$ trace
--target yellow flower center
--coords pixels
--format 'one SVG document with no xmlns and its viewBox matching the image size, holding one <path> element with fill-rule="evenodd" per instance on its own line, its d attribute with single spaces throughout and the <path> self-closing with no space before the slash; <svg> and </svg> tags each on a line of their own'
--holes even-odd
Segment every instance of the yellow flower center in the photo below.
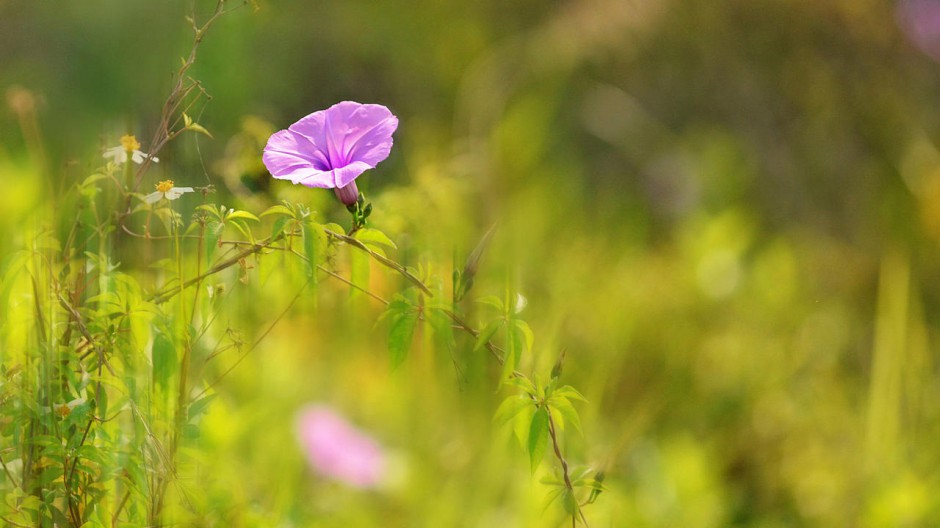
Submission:
<svg viewBox="0 0 940 528">
<path fill-rule="evenodd" d="M 61 404 L 55 408 L 55 412 L 60 416 L 64 418 L 70 415 L 72 409 L 66 404 Z"/>
<path fill-rule="evenodd" d="M 165 180 L 159 182 L 156 186 L 156 190 L 159 192 L 165 193 L 169 191 L 173 188 L 174 184 L 173 180 Z"/>
<path fill-rule="evenodd" d="M 127 153 L 132 153 L 136 150 L 139 150 L 141 146 L 140 144 L 133 135 L 124 135 L 121 139 L 121 144 Z"/>
</svg>

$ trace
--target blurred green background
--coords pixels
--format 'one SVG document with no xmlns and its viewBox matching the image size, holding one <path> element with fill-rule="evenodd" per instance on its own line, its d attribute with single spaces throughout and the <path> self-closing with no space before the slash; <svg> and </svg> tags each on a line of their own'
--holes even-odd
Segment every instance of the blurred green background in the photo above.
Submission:
<svg viewBox="0 0 940 528">
<path fill-rule="evenodd" d="M 359 185 L 375 203 L 374 223 L 399 242 L 398 260 L 430 263 L 448 281 L 453 254 L 466 255 L 491 224 L 499 226 L 482 266 L 478 292 L 500 293 L 507 277 L 529 300 L 524 315 L 536 333 L 535 351 L 522 361 L 526 371 L 547 373 L 561 349 L 568 349 L 564 377 L 591 401 L 581 406 L 585 437 L 570 436 L 565 449 L 572 460 L 606 470 L 609 491 L 585 511 L 592 526 L 633 527 L 940 526 L 940 392 L 935 351 L 940 303 L 940 67 L 915 47 L 897 22 L 896 3 L 883 0 L 802 0 L 342 1 L 259 0 L 222 17 L 207 36 L 191 74 L 213 98 L 191 112 L 215 137 L 185 135 L 162 152 L 145 185 L 170 177 L 180 185 L 216 185 L 219 201 L 257 212 L 282 198 L 306 201 L 330 220 L 347 221 L 330 194 L 270 181 L 259 160 L 267 134 L 343 99 L 386 105 L 401 119 L 392 155 Z M 494 376 L 458 381 L 447 358 L 426 355 L 421 337 L 403 368 L 389 372 L 382 328 L 372 328 L 381 306 L 351 311 L 341 283 L 300 304 L 219 389 L 196 454 L 205 468 L 205 526 L 555 526 L 564 521 L 559 511 L 541 509 L 545 491 L 508 433 L 490 424 L 501 396 Z M 66 2 L 0 1 L 0 252 L 22 245 L 23 223 L 40 221 L 50 200 L 101 165 L 100 151 L 130 131 L 147 147 L 180 57 L 190 49 L 189 2 L 93 0 Z M 292 436 L 293 411 L 308 401 L 330 402 L 396 454 L 397 482 L 365 494 L 321 481 L 306 466 Z M 296 292 L 267 268 L 267 287 L 233 293 L 233 326 L 256 334 Z M 196 1 L 197 20 L 215 4 Z"/>
</svg>

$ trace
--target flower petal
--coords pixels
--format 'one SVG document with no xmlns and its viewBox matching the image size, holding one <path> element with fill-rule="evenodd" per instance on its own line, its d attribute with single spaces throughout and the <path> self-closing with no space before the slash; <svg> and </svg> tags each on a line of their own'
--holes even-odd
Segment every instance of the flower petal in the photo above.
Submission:
<svg viewBox="0 0 940 528">
<path fill-rule="evenodd" d="M 156 191 L 144 197 L 144 201 L 149 204 L 155 203 L 164 197 L 164 192 Z"/>
<path fill-rule="evenodd" d="M 392 134 L 397 130 L 398 120 L 386 107 L 379 105 L 362 105 L 357 111 L 350 116 L 348 121 L 350 128 L 345 145 L 346 152 L 345 156 L 348 162 L 359 161 L 365 162 L 373 168 L 388 157 L 393 143 Z"/>
<path fill-rule="evenodd" d="M 121 164 L 126 162 L 127 158 L 126 152 L 122 146 L 108 148 L 104 151 L 103 156 L 106 159 L 111 159 L 114 163 Z"/>
<path fill-rule="evenodd" d="M 165 197 L 169 200 L 174 200 L 182 196 L 182 194 L 195 191 L 192 187 L 174 187 L 167 191 L 166 190 Z"/>
<path fill-rule="evenodd" d="M 374 167 L 362 161 L 357 161 L 340 168 L 333 169 L 333 179 L 335 187 L 344 187 L 357 178 L 361 174 L 367 170 L 368 170 Z"/>
<path fill-rule="evenodd" d="M 330 167 L 322 152 L 306 137 L 290 130 L 281 130 L 270 137 L 265 147 L 263 155 L 263 162 L 274 177 L 280 179 L 288 179 L 295 183 L 302 183 L 302 180 L 307 180 L 313 176 L 313 181 L 319 182 L 318 187 L 331 187 L 331 179 L 326 176 L 318 179 L 313 174 L 328 172 Z"/>
</svg>

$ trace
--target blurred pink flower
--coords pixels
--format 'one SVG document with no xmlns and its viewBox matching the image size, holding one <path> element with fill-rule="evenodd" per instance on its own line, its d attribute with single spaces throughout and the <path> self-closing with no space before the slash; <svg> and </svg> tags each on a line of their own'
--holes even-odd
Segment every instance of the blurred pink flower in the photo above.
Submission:
<svg viewBox="0 0 940 528">
<path fill-rule="evenodd" d="M 299 412 L 297 418 L 297 430 L 300 443 L 312 467 L 320 474 L 358 488 L 371 488 L 377 486 L 384 475 L 386 464 L 385 456 L 380 446 L 372 439 L 347 422 L 331 408 L 319 405 L 305 407 Z"/>
<path fill-rule="evenodd" d="M 900 25 L 909 40 L 923 52 L 934 60 L 940 62 L 940 0 L 900 0 L 897 5 L 897 13 Z"/>
</svg>

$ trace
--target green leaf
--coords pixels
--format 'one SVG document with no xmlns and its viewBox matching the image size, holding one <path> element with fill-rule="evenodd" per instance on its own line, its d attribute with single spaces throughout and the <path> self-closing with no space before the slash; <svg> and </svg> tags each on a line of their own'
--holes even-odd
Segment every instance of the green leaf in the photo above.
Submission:
<svg viewBox="0 0 940 528">
<path fill-rule="evenodd" d="M 287 207 L 283 205 L 274 205 L 267 209 L 258 216 L 263 217 L 270 215 L 280 215 L 295 218 L 295 214 Z"/>
<path fill-rule="evenodd" d="M 528 394 L 534 397 L 538 397 L 538 393 L 536 388 L 532 381 L 525 377 L 512 377 L 506 382 L 508 385 L 515 386 L 519 388 Z"/>
<path fill-rule="evenodd" d="M 350 282 L 359 288 L 367 290 L 369 286 L 370 266 L 370 256 L 366 253 L 353 247 L 349 252 L 350 264 Z M 350 288 L 350 294 L 351 298 L 358 298 L 364 294 L 358 288 Z"/>
<path fill-rule="evenodd" d="M 569 385 L 565 385 L 555 390 L 554 393 L 556 396 L 560 396 L 569 399 L 580 400 L 578 401 L 588 402 L 588 400 L 578 391 Z"/>
<path fill-rule="evenodd" d="M 526 321 L 519 319 L 513 319 L 513 324 L 520 333 L 524 336 L 525 342 L 525 351 L 531 351 L 533 345 L 534 339 L 534 335 L 530 327 Z"/>
<path fill-rule="evenodd" d="M 578 514 L 579 508 L 576 498 L 574 495 L 573 490 L 565 488 L 561 496 L 562 504 L 566 512 L 569 515 L 573 517 Z"/>
<path fill-rule="evenodd" d="M 487 325 L 478 335 L 472 352 L 477 352 L 486 346 L 486 345 L 493 337 L 500 327 L 504 324 L 505 320 L 503 319 L 496 319 L 487 324 Z"/>
<path fill-rule="evenodd" d="M 354 238 L 370 246 L 379 245 L 385 246 L 393 249 L 397 249 L 397 247 L 392 240 L 387 237 L 382 231 L 372 228 L 364 228 L 356 231 Z"/>
<path fill-rule="evenodd" d="M 250 231 L 242 222 L 238 221 L 233 221 L 227 224 L 234 227 L 249 241 L 253 241 L 253 237 Z"/>
<path fill-rule="evenodd" d="M 222 216 L 221 212 L 220 207 L 214 204 L 203 204 L 196 207 L 196 210 L 200 210 L 205 211 L 220 221 L 222 220 Z"/>
<path fill-rule="evenodd" d="M 222 222 L 213 220 L 212 220 L 207 223 L 204 238 L 206 260 L 207 264 L 212 262 L 212 256 L 218 247 L 218 243 L 225 226 Z"/>
<path fill-rule="evenodd" d="M 226 221 L 240 218 L 252 220 L 260 223 L 260 219 L 253 214 L 249 212 L 240 210 L 232 210 L 225 217 Z"/>
<path fill-rule="evenodd" d="M 504 312 L 504 305 L 502 301 L 499 297 L 493 295 L 489 295 L 477 299 L 477 302 L 483 304 L 490 306 L 497 310 L 500 314 Z"/>
<path fill-rule="evenodd" d="M 189 406 L 188 415 L 190 421 L 194 420 L 207 410 L 209 402 L 216 398 L 217 394 L 209 394 L 195 401 Z"/>
<path fill-rule="evenodd" d="M 391 364 L 393 369 L 398 367 L 405 359 L 409 351 L 418 319 L 418 313 L 414 309 L 401 313 L 393 319 L 389 329 L 388 340 L 388 346 L 391 359 Z"/>
<path fill-rule="evenodd" d="M 154 338 L 152 351 L 153 373 L 153 381 L 157 384 L 166 387 L 170 378 L 176 372 L 177 358 L 176 348 L 172 340 L 162 333 L 158 333 Z"/>
<path fill-rule="evenodd" d="M 579 416 L 576 410 L 571 403 L 566 397 L 555 394 L 548 400 L 548 404 L 551 410 L 555 411 L 554 415 L 558 424 L 560 429 L 564 430 L 564 424 L 570 424 L 579 434 L 583 435 Z"/>
<path fill-rule="evenodd" d="M 291 221 L 291 218 L 283 216 L 277 219 L 273 224 L 271 236 L 272 240 L 276 238 L 282 232 L 289 221 Z"/>
<path fill-rule="evenodd" d="M 548 436 L 548 412 L 543 408 L 539 408 L 534 414 L 530 425 L 527 444 L 527 448 L 530 458 L 530 468 L 533 474 L 542 459 L 547 446 Z"/>
<path fill-rule="evenodd" d="M 322 238 L 326 236 L 323 233 L 323 226 L 313 221 L 307 221 L 302 223 L 303 239 L 304 254 L 307 260 L 306 266 L 308 275 L 314 284 L 316 283 L 316 273 L 318 261 L 319 249 L 321 245 Z"/>
<path fill-rule="evenodd" d="M 518 395 L 514 395 L 506 398 L 500 405 L 494 415 L 493 422 L 498 425 L 504 425 L 525 409 L 530 407 L 534 408 L 534 403 L 532 399 L 525 396 Z"/>
</svg>

